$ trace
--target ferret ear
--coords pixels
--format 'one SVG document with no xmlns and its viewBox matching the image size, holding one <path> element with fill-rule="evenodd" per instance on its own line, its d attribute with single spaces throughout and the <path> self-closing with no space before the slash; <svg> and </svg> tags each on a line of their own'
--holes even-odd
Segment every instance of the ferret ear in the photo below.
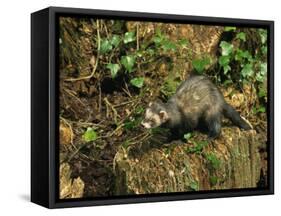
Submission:
<svg viewBox="0 0 281 216">
<path fill-rule="evenodd" d="M 162 110 L 162 111 L 159 112 L 160 119 L 163 121 L 164 121 L 168 120 L 168 116 L 167 112 Z"/>
</svg>

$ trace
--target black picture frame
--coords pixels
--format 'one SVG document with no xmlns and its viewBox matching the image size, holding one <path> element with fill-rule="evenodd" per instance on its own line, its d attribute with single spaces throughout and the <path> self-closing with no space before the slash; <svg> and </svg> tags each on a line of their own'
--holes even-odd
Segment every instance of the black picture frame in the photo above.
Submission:
<svg viewBox="0 0 281 216">
<path fill-rule="evenodd" d="M 179 200 L 184 200 L 244 196 L 274 194 L 274 21 L 239 19 L 194 16 L 161 14 L 100 10 L 68 8 L 54 7 L 50 7 L 45 9 L 32 13 L 31 18 L 31 201 L 48 208 L 56 208 L 101 205 L 152 202 Z M 125 196 L 111 197 L 103 197 L 87 199 L 80 199 L 58 200 L 58 193 L 58 136 L 59 126 L 58 122 L 59 116 L 58 97 L 59 79 L 57 71 L 58 65 L 58 40 L 56 40 L 58 33 L 57 19 L 61 15 L 68 15 L 84 17 L 111 18 L 127 20 L 139 20 L 184 23 L 211 25 L 223 25 L 247 27 L 260 27 L 268 30 L 268 124 L 268 188 L 264 189 L 248 189 L 212 191 L 203 191 L 183 193 L 156 194 L 146 195 Z"/>
</svg>

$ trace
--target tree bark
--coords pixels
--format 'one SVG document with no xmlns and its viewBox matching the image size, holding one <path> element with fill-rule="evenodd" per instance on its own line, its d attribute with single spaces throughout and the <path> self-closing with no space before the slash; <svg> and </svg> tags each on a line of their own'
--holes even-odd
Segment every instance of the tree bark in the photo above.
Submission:
<svg viewBox="0 0 281 216">
<path fill-rule="evenodd" d="M 135 154 L 130 154 L 130 150 L 121 148 L 116 155 L 114 162 L 115 164 L 114 169 L 116 177 L 116 194 L 120 195 L 129 194 L 140 194 L 155 193 L 176 192 L 200 190 L 228 189 L 241 188 L 255 188 L 260 178 L 261 166 L 261 160 L 259 150 L 262 141 L 254 130 L 248 131 L 242 131 L 235 127 L 231 128 L 227 127 L 222 129 L 222 134 L 218 139 L 208 142 L 202 150 L 194 151 L 194 146 L 188 142 L 183 144 L 175 143 L 169 146 L 162 145 L 160 148 L 151 148 L 143 153 Z M 198 133 L 196 136 L 203 136 Z"/>
</svg>

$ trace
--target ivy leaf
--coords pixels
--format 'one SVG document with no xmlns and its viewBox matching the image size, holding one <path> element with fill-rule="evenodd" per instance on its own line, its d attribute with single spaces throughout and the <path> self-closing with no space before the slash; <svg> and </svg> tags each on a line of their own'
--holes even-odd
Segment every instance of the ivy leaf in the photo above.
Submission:
<svg viewBox="0 0 281 216">
<path fill-rule="evenodd" d="M 106 40 L 102 40 L 100 47 L 100 53 L 103 54 L 111 50 L 112 50 L 113 47 L 112 46 L 110 42 L 108 41 L 110 40 L 104 39 Z"/>
<path fill-rule="evenodd" d="M 116 35 L 112 35 L 114 36 L 111 38 L 111 44 L 115 47 L 117 47 L 119 44 L 121 40 L 120 36 Z"/>
<path fill-rule="evenodd" d="M 182 48 L 186 48 L 189 43 L 190 42 L 186 39 L 180 39 L 178 42 L 178 43 Z"/>
<path fill-rule="evenodd" d="M 107 64 L 106 68 L 110 70 L 111 72 L 112 79 L 113 78 L 115 78 L 120 68 L 119 64 L 114 64 L 110 63 L 108 64 Z"/>
<path fill-rule="evenodd" d="M 261 49 L 262 54 L 266 55 L 267 53 L 267 46 L 265 45 L 266 46 L 262 46 Z"/>
<path fill-rule="evenodd" d="M 189 186 L 192 190 L 197 191 L 199 190 L 199 185 L 196 181 L 192 181 Z"/>
<path fill-rule="evenodd" d="M 135 57 L 131 55 L 127 55 L 129 56 L 122 56 L 121 59 L 121 63 L 129 73 L 132 72 L 134 64 L 135 64 Z"/>
<path fill-rule="evenodd" d="M 224 67 L 225 66 L 229 65 L 230 61 L 230 60 L 229 56 L 220 56 L 219 58 L 219 62 L 220 66 Z"/>
<path fill-rule="evenodd" d="M 134 86 L 138 88 L 142 88 L 144 84 L 144 78 L 142 77 L 138 77 L 136 78 L 135 78 L 131 80 L 130 79 L 130 83 Z"/>
<path fill-rule="evenodd" d="M 214 186 L 217 184 L 218 180 L 219 179 L 215 176 L 211 176 L 209 179 L 211 185 Z"/>
<path fill-rule="evenodd" d="M 233 50 L 233 45 L 225 41 L 222 41 L 220 44 L 221 49 L 222 47 L 222 54 L 223 56 L 227 56 L 231 54 Z"/>
<path fill-rule="evenodd" d="M 261 63 L 260 65 L 260 69 L 256 75 L 256 80 L 260 82 L 263 82 L 267 73 L 267 63 Z"/>
<path fill-rule="evenodd" d="M 159 36 L 155 36 L 153 39 L 154 43 L 157 45 L 161 44 L 162 40 L 163 42 L 163 37 Z"/>
<path fill-rule="evenodd" d="M 82 137 L 85 142 L 89 142 L 93 141 L 97 139 L 97 134 L 93 128 L 89 127 L 88 127 L 86 131 L 83 135 Z"/>
<path fill-rule="evenodd" d="M 232 68 L 228 65 L 227 65 L 223 67 L 224 73 L 226 75 L 228 71 L 232 70 L 230 69 Z"/>
<path fill-rule="evenodd" d="M 207 154 L 205 156 L 207 160 L 210 164 L 212 167 L 212 168 L 217 169 L 220 167 L 221 162 L 217 157 L 215 154 L 211 153 Z"/>
<path fill-rule="evenodd" d="M 201 59 L 196 59 L 192 61 L 192 65 L 195 70 L 200 74 L 202 74 L 203 70 L 204 72 L 205 67 L 211 63 L 210 58 L 206 57 Z"/>
<path fill-rule="evenodd" d="M 263 107 L 260 107 L 257 111 L 257 112 L 264 113 L 266 112 L 266 108 L 262 106 Z"/>
<path fill-rule="evenodd" d="M 168 40 L 164 40 L 166 41 L 163 41 L 162 46 L 163 50 L 166 51 L 171 50 L 175 51 L 176 49 L 176 45 L 172 42 Z"/>
<path fill-rule="evenodd" d="M 262 75 L 266 75 L 267 73 L 267 63 L 261 63 L 260 67 L 260 71 Z"/>
<path fill-rule="evenodd" d="M 236 36 L 236 38 L 242 40 L 244 43 L 246 40 L 246 34 L 243 32 L 239 32 Z"/>
<path fill-rule="evenodd" d="M 254 72 L 253 69 L 252 64 L 248 63 L 249 64 L 244 65 L 241 71 L 241 73 L 244 78 L 247 77 L 251 77 L 252 76 Z"/>
<path fill-rule="evenodd" d="M 226 26 L 224 29 L 224 31 L 228 32 L 231 31 L 235 31 L 236 29 L 236 27 L 230 26 Z"/>
<path fill-rule="evenodd" d="M 126 44 L 132 42 L 136 39 L 135 37 L 135 33 L 133 32 L 126 32 L 124 36 L 124 43 Z"/>
<path fill-rule="evenodd" d="M 267 93 L 266 89 L 263 87 L 259 87 L 259 89 L 258 94 L 259 98 L 263 98 L 266 97 Z"/>
<path fill-rule="evenodd" d="M 225 80 L 223 83 L 224 86 L 226 86 L 230 84 L 233 84 L 232 80 Z"/>
<path fill-rule="evenodd" d="M 260 108 L 255 107 L 253 108 L 253 112 L 254 114 L 261 113 L 265 113 L 266 112 L 266 108 L 263 106 L 259 107 Z"/>
<path fill-rule="evenodd" d="M 237 61 L 241 61 L 242 59 L 246 59 L 250 61 L 252 61 L 252 56 L 249 51 L 244 51 L 240 49 L 237 49 L 235 56 L 235 60 Z"/>
<path fill-rule="evenodd" d="M 184 138 L 185 140 L 189 140 L 192 136 L 192 133 L 186 133 L 185 135 L 184 133 Z"/>
<path fill-rule="evenodd" d="M 222 65 L 224 72 L 224 74 L 228 74 L 226 73 L 231 70 L 231 67 L 229 65 L 230 61 L 230 57 L 228 56 L 220 56 L 219 59 L 219 63 L 221 67 Z"/>
</svg>

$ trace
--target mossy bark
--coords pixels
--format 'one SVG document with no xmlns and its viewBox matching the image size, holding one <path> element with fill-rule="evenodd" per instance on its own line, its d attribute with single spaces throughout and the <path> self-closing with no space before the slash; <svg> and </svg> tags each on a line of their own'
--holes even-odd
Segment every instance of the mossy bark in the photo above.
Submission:
<svg viewBox="0 0 281 216">
<path fill-rule="evenodd" d="M 260 177 L 261 165 L 261 160 L 259 152 L 259 148 L 261 141 L 254 130 L 248 131 L 241 131 L 237 128 L 224 128 L 220 138 L 209 142 L 202 151 L 194 152 L 190 151 L 190 143 L 175 143 L 168 147 L 164 145 L 159 148 L 152 148 L 144 153 L 130 155 L 130 150 L 122 148 L 117 153 L 115 158 L 116 190 L 116 194 L 120 195 L 129 194 L 140 194 L 155 193 L 176 192 L 200 190 L 228 189 L 239 188 L 256 188 Z"/>
</svg>

